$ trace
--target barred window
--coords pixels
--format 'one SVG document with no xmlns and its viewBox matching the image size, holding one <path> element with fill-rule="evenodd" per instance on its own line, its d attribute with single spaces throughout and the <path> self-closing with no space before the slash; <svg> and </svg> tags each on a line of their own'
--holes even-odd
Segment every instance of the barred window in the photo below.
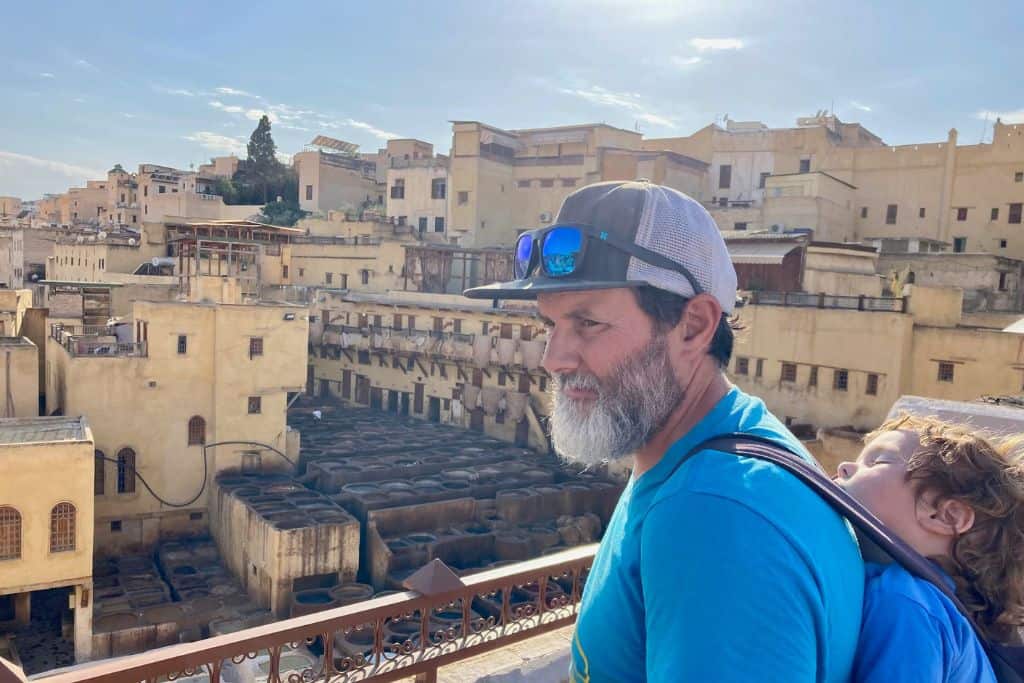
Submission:
<svg viewBox="0 0 1024 683">
<path fill-rule="evenodd" d="M 937 379 L 941 382 L 954 382 L 954 364 L 949 362 L 938 362 L 938 370 Z"/>
<path fill-rule="evenodd" d="M 18 559 L 21 555 L 21 515 L 15 508 L 8 506 L 0 506 L 0 560 Z"/>
<path fill-rule="evenodd" d="M 735 373 L 738 375 L 749 375 L 749 360 L 744 357 L 737 357 L 735 364 Z"/>
<path fill-rule="evenodd" d="M 833 389 L 837 391 L 847 391 L 848 385 L 848 371 L 844 369 L 838 369 L 834 371 L 833 382 Z"/>
<path fill-rule="evenodd" d="M 205 444 L 206 434 L 205 436 L 206 424 L 204 419 L 200 416 L 193 416 L 188 423 L 188 445 L 201 445 Z"/>
<path fill-rule="evenodd" d="M 103 495 L 105 491 L 105 456 L 103 452 L 99 450 L 94 450 L 94 495 Z"/>
<path fill-rule="evenodd" d="M 781 368 L 781 381 L 786 382 L 795 382 L 797 375 L 797 368 L 796 364 L 783 362 Z"/>
<path fill-rule="evenodd" d="M 52 508 L 50 516 L 50 552 L 70 551 L 75 549 L 75 538 L 76 508 L 70 503 L 62 502 Z"/>
<path fill-rule="evenodd" d="M 135 493 L 135 481 L 136 455 L 133 449 L 129 448 L 123 448 L 118 452 L 117 459 L 117 489 L 118 493 Z"/>
<path fill-rule="evenodd" d="M 250 337 L 249 353 L 250 359 L 263 355 L 263 337 Z"/>
</svg>

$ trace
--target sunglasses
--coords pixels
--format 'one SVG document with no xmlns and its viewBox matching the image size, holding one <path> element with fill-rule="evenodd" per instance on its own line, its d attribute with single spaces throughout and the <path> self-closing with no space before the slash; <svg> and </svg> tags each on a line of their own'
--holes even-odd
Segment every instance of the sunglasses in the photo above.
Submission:
<svg viewBox="0 0 1024 683">
<path fill-rule="evenodd" d="M 682 265 L 662 255 L 632 243 L 621 240 L 592 226 L 581 224 L 564 224 L 524 232 L 518 237 L 515 248 L 514 271 L 516 279 L 526 279 L 538 266 L 547 277 L 558 278 L 570 276 L 580 271 L 587 246 L 591 242 L 603 244 L 628 254 L 650 265 L 682 274 L 692 287 L 695 295 L 703 292 L 695 277 Z"/>
</svg>

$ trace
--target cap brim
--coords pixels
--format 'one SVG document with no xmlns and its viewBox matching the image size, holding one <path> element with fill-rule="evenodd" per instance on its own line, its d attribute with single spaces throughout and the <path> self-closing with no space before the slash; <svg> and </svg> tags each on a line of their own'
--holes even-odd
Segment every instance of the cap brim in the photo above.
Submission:
<svg viewBox="0 0 1024 683">
<path fill-rule="evenodd" d="M 496 283 L 468 289 L 463 292 L 464 297 L 475 299 L 535 299 L 539 293 L 551 293 L 637 287 L 646 285 L 646 281 L 596 280 L 576 280 L 541 277 L 533 277 L 527 279 Z"/>
</svg>

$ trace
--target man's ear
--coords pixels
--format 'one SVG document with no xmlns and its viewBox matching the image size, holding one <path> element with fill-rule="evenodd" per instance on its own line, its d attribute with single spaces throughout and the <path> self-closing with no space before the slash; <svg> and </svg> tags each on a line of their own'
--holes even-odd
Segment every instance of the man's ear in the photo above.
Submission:
<svg viewBox="0 0 1024 683">
<path fill-rule="evenodd" d="M 926 501 L 922 498 L 919 502 L 917 508 L 918 523 L 928 531 L 935 534 L 952 537 L 961 535 L 971 529 L 975 520 L 975 511 L 967 504 L 959 500 L 950 498 L 939 501 Z"/>
<path fill-rule="evenodd" d="M 715 298 L 705 293 L 692 298 L 687 304 L 681 321 L 682 343 L 687 350 L 698 350 L 704 354 L 710 346 L 722 315 L 721 307 Z"/>
</svg>

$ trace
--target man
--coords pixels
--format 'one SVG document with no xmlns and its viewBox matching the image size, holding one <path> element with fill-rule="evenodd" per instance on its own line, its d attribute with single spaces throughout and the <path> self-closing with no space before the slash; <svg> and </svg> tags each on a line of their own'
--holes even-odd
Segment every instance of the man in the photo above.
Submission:
<svg viewBox="0 0 1024 683">
<path fill-rule="evenodd" d="M 590 464 L 632 457 L 632 474 L 611 519 L 586 582 L 572 649 L 573 681 L 842 681 L 849 678 L 859 630 L 864 568 L 852 532 L 830 508 L 795 478 L 767 463 L 705 450 L 681 464 L 684 455 L 712 436 L 740 432 L 766 437 L 806 457 L 811 457 L 761 402 L 731 385 L 723 374 L 732 352 L 733 334 L 728 318 L 736 299 L 736 277 L 726 247 L 710 215 L 694 200 L 674 190 L 642 182 L 613 182 L 586 186 L 566 198 L 555 225 L 521 235 L 515 249 L 515 281 L 470 289 L 465 295 L 477 298 L 535 298 L 550 335 L 543 365 L 553 378 L 552 438 L 556 450 L 567 459 Z"/>
</svg>

